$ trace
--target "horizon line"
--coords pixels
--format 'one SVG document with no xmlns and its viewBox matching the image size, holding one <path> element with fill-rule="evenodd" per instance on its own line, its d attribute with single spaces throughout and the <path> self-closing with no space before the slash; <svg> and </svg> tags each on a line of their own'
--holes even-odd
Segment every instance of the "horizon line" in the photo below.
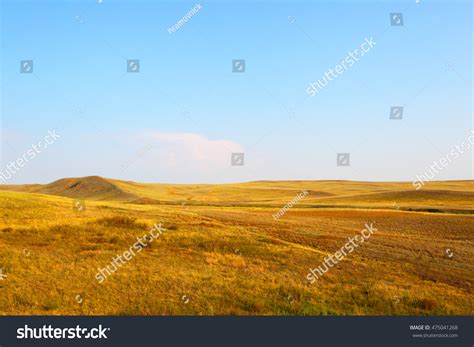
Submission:
<svg viewBox="0 0 474 347">
<path fill-rule="evenodd" d="M 59 178 L 47 183 L 0 183 L 0 186 L 10 186 L 33 185 L 45 185 L 54 183 L 61 180 L 72 179 L 82 179 L 99 178 L 105 180 L 110 180 L 126 182 L 146 184 L 180 185 L 225 185 L 240 184 L 262 182 L 336 182 L 343 182 L 366 183 L 412 183 L 416 181 L 381 181 L 359 180 L 335 179 L 281 179 L 282 180 L 264 179 L 256 180 L 225 183 L 177 183 L 149 182 L 136 181 L 123 179 L 110 178 L 97 175 L 87 175 L 89 176 L 67 177 Z M 474 181 L 473 177 L 466 179 L 457 179 L 435 180 L 426 183 L 445 182 L 453 182 Z"/>
</svg>

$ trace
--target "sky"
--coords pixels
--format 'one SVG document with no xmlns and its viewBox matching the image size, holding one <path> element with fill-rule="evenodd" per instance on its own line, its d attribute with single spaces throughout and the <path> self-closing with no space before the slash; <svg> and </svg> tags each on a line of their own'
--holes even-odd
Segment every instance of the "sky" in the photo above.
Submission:
<svg viewBox="0 0 474 347">
<path fill-rule="evenodd" d="M 117 179 L 163 183 L 222 183 L 261 180 L 309 180 L 340 179 L 374 181 L 411 181 L 430 170 L 430 166 L 469 138 L 472 129 L 472 2 L 467 0 L 339 1 L 151 1 L 139 0 L 25 1 L 1 0 L 1 173 L 9 170 L 11 176 L 6 183 L 47 183 L 60 178 L 96 175 Z M 473 149 L 465 150 L 436 173 L 436 180 L 473 179 Z M 308 86 L 345 60 L 365 42 L 373 42 L 372 47 L 330 80 L 313 96 L 308 93 Z M 53 130 L 59 136 L 53 143 L 31 155 L 25 154 Z M 176 31 L 168 30 L 194 8 L 198 9 Z M 390 119 L 391 106 L 403 108 L 403 119 Z M 139 60 L 139 72 L 127 72 L 127 60 Z M 233 60 L 245 60 L 245 72 L 233 72 Z M 338 166 L 338 153 L 349 153 L 349 166 Z M 402 13 L 403 25 L 391 25 L 391 13 Z M 232 165 L 232 153 L 244 153 L 243 165 Z M 32 73 L 21 73 L 21 61 L 32 61 Z M 23 167 L 8 168 L 8 163 L 24 158 Z"/>
</svg>

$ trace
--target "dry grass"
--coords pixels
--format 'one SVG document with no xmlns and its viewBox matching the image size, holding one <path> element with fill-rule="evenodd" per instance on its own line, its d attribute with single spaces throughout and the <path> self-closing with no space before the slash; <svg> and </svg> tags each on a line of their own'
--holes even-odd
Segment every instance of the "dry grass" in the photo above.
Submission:
<svg viewBox="0 0 474 347">
<path fill-rule="evenodd" d="M 426 189 L 427 198 L 414 203 L 415 196 L 403 199 L 408 183 L 312 182 L 255 182 L 246 184 L 214 186 L 204 185 L 146 185 L 108 180 L 125 193 L 173 204 L 165 205 L 104 201 L 87 200 L 85 212 L 75 211 L 70 198 L 11 191 L 0 192 L 0 267 L 8 277 L 0 283 L 0 314 L 95 315 L 356 315 L 432 315 L 473 314 L 474 244 L 474 215 L 457 213 L 430 213 L 392 209 L 394 195 L 405 209 L 450 207 L 460 213 L 472 210 L 473 183 L 439 182 Z M 378 230 L 370 240 L 338 264 L 311 286 L 305 278 L 309 268 L 320 264 L 324 256 L 339 249 L 348 237 L 357 234 L 367 222 L 373 222 Z M 100 284 L 95 279 L 96 272 L 111 262 L 113 257 L 124 252 L 156 223 L 161 223 L 167 230 L 148 247 Z M 311 194 L 277 221 L 271 217 L 274 213 L 303 189 L 321 193 L 320 199 Z M 321 208 L 307 206 L 308 202 L 322 204 L 324 199 L 343 200 L 346 207 Z M 366 203 L 375 209 L 353 208 Z M 447 257 L 446 249 L 453 251 L 453 257 Z M 259 202 L 259 207 L 242 205 Z M 373 200 L 367 194 L 376 194 Z M 182 205 L 180 201 L 194 202 Z"/>
</svg>

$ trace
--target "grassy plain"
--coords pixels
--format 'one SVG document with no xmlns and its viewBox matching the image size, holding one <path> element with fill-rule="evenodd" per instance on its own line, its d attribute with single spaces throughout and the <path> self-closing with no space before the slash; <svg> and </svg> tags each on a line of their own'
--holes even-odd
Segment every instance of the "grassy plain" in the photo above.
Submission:
<svg viewBox="0 0 474 347">
<path fill-rule="evenodd" d="M 472 314 L 474 301 L 474 181 L 431 182 L 417 192 L 409 183 L 329 181 L 263 181 L 238 184 L 203 185 L 144 184 L 92 177 L 60 180 L 47 185 L 0 186 L 0 268 L 6 276 L 0 283 L 0 314 L 9 315 L 422 315 Z M 320 265 L 324 257 L 341 248 L 349 237 L 356 235 L 371 221 L 377 229 L 372 237 L 312 285 L 305 279 L 309 269 Z M 160 237 L 100 284 L 95 277 L 97 270 L 111 263 L 113 257 L 124 252 L 157 222 L 166 229 Z M 303 190 L 310 193 L 277 221 L 271 216 Z M 85 209 L 80 211 L 74 208 L 76 199 L 85 200 Z"/>
</svg>

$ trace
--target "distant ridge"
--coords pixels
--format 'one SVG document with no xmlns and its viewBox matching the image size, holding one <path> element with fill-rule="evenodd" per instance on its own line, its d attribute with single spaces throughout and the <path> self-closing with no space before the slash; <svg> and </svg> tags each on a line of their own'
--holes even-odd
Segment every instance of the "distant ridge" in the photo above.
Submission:
<svg viewBox="0 0 474 347">
<path fill-rule="evenodd" d="M 309 193 L 295 205 L 302 207 L 335 207 L 409 209 L 445 211 L 463 211 L 467 213 L 474 213 L 474 181 L 437 181 L 429 182 L 420 190 L 415 190 L 411 182 L 369 182 L 347 181 L 259 181 L 230 184 L 181 184 L 143 183 L 105 178 L 98 176 L 89 176 L 76 178 L 63 178 L 47 184 L 11 185 L 0 185 L 0 191 L 2 190 L 58 196 L 75 199 L 102 201 L 110 201 L 141 205 L 181 205 L 186 208 L 193 205 L 210 206 L 246 206 L 280 208 L 289 203 L 304 190 Z"/>
<path fill-rule="evenodd" d="M 74 178 L 64 178 L 45 185 L 6 186 L 8 190 L 24 191 L 41 194 L 60 196 L 79 199 L 103 200 L 118 201 L 128 201 L 137 199 L 139 197 L 132 193 L 126 192 L 110 181 L 99 176 L 86 176 L 88 177 Z"/>
<path fill-rule="evenodd" d="M 37 193 L 62 196 L 66 197 L 99 200 L 117 200 L 121 201 L 128 200 L 132 200 L 139 197 L 134 194 L 124 191 L 116 185 L 101 177 L 97 176 L 88 176 L 81 178 L 69 178 L 61 179 L 40 187 L 36 192 Z"/>
</svg>

